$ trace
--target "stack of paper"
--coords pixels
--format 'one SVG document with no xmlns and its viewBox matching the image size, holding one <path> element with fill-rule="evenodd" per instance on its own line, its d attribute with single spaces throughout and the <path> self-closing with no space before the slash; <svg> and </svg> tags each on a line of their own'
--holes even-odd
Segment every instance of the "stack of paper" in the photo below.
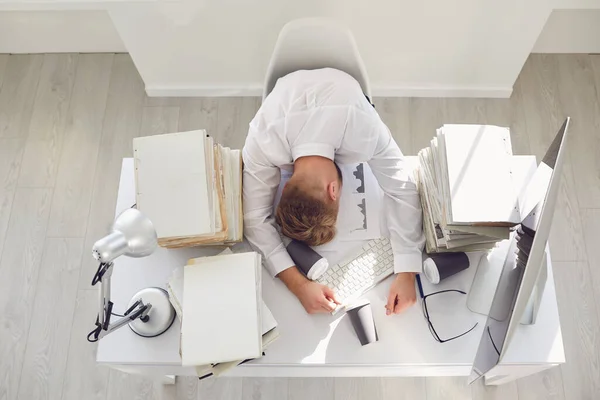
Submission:
<svg viewBox="0 0 600 400">
<path fill-rule="evenodd" d="M 167 289 L 169 294 L 169 298 L 175 309 L 180 321 L 183 319 L 183 304 L 184 282 L 184 267 L 182 266 L 173 272 L 167 284 Z M 261 323 L 262 345 L 263 352 L 279 335 L 277 328 L 277 323 L 269 309 L 261 298 L 260 300 L 261 308 Z M 242 359 L 234 361 L 196 366 L 196 369 L 199 377 L 208 376 L 212 375 L 217 376 L 238 365 L 246 361 Z M 230 249 L 226 249 L 218 255 L 224 255 L 233 254 Z M 195 264 L 196 260 L 190 260 L 190 264 Z"/>
<path fill-rule="evenodd" d="M 136 180 L 136 196 L 137 208 L 150 218 L 157 232 L 159 244 L 164 247 L 184 247 L 208 244 L 227 244 L 241 241 L 243 230 L 242 222 L 241 185 L 242 164 L 240 151 L 227 148 L 214 143 L 204 130 L 194 131 L 135 138 L 133 142 Z"/>
<path fill-rule="evenodd" d="M 251 252 L 193 259 L 184 267 L 183 290 L 183 302 L 179 302 L 182 308 L 182 324 L 181 345 L 182 365 L 187 366 L 196 366 L 201 372 L 209 365 L 235 366 L 244 360 L 261 357 L 263 349 L 263 334 L 273 330 L 276 324 L 270 313 L 263 319 L 265 308 L 261 295 L 261 256 L 257 253 Z M 272 334 L 266 339 L 273 340 Z"/>
<path fill-rule="evenodd" d="M 426 252 L 483 250 L 493 248 L 496 242 L 509 238 L 510 228 L 520 222 L 520 216 L 517 195 L 512 182 L 511 165 L 512 150 L 508 128 L 486 125 L 445 125 L 439 129 L 430 146 L 420 151 L 418 157 L 417 180 L 424 214 L 423 223 L 426 239 Z"/>
</svg>

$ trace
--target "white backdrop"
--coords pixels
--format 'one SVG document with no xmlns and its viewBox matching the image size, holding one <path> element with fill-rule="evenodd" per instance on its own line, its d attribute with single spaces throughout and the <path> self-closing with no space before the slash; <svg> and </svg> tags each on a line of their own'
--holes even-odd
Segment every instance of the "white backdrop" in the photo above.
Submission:
<svg viewBox="0 0 600 400">
<path fill-rule="evenodd" d="M 509 97 L 514 82 L 554 8 L 600 8 L 600 1 L 594 0 L 422 0 L 418 1 L 398 0 L 315 0 L 293 1 L 271 0 L 103 0 L 0 0 L 0 52 L 129 51 L 151 95 L 189 96 L 228 95 L 260 95 L 265 70 L 279 30 L 290 19 L 309 16 L 332 16 L 351 27 L 368 70 L 374 95 L 403 96 L 448 96 Z M 551 28 L 547 42 L 538 42 L 538 49 L 551 52 L 557 34 Z M 31 13 L 26 11 L 3 14 L 2 10 L 62 10 Z M 566 29 L 564 24 L 553 24 L 558 29 Z M 591 42 L 600 41 L 597 34 Z M 68 14 L 63 10 L 79 10 Z"/>
</svg>

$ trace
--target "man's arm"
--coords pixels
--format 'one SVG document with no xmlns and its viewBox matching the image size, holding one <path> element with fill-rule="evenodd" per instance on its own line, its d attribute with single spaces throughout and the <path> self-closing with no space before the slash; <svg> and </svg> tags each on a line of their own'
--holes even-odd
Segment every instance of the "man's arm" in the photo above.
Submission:
<svg viewBox="0 0 600 400">
<path fill-rule="evenodd" d="M 276 276 L 282 271 L 293 266 L 293 261 L 287 252 L 276 228 L 273 210 L 273 201 L 280 182 L 280 169 L 269 162 L 258 144 L 252 137 L 253 133 L 251 131 L 242 152 L 244 162 L 243 179 L 243 197 L 244 233 L 251 245 L 256 249 L 261 252 L 265 260 L 265 265 L 272 276 Z"/>
<path fill-rule="evenodd" d="M 336 304 L 341 304 L 335 296 L 334 291 L 324 285 L 308 280 L 295 266 L 285 270 L 277 275 L 283 281 L 286 286 L 299 300 L 305 309 L 309 314 L 328 312 L 332 312 L 336 308 Z"/>
<path fill-rule="evenodd" d="M 399 313 L 416 302 L 416 294 L 414 284 L 414 274 L 421 271 L 424 236 L 422 229 L 422 211 L 419 197 L 412 173 L 412 169 L 407 166 L 403 156 L 387 127 L 381 122 L 377 128 L 378 134 L 377 144 L 375 153 L 369 164 L 384 193 L 383 210 L 389 231 L 391 243 L 394 255 L 394 270 L 397 275 L 395 280 L 392 284 L 386 307 L 388 315 L 392 313 Z"/>
<path fill-rule="evenodd" d="M 394 269 L 396 273 L 405 272 L 420 272 L 422 261 L 422 251 L 425 239 L 422 228 L 422 211 L 418 192 L 412 175 L 413 171 L 407 164 L 401 152 L 386 126 L 381 122 L 379 129 L 378 141 L 375 153 L 369 164 L 384 193 L 383 204 L 383 211 L 390 234 L 390 240 L 394 254 Z"/>
<path fill-rule="evenodd" d="M 262 253 L 268 270 L 272 276 L 280 278 L 288 288 L 299 300 L 308 313 L 331 312 L 335 307 L 335 303 L 339 304 L 332 290 L 323 285 L 310 281 L 299 272 L 284 246 L 275 225 L 273 214 L 273 201 L 280 182 L 280 169 L 270 164 L 257 144 L 249 137 L 243 150 L 244 168 L 243 187 L 244 233 L 251 245 Z"/>
</svg>

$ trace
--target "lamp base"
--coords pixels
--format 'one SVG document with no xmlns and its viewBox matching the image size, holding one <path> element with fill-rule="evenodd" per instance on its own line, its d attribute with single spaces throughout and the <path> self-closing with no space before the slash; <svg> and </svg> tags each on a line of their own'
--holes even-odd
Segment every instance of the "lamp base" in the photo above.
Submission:
<svg viewBox="0 0 600 400">
<path fill-rule="evenodd" d="M 128 324 L 133 332 L 143 337 L 153 337 L 161 335 L 169 329 L 173 323 L 176 316 L 175 311 L 169 300 L 168 292 L 162 288 L 150 287 L 141 290 L 134 295 L 129 304 L 128 308 L 141 298 L 144 304 L 150 303 L 152 306 L 148 314 L 149 319 L 145 322 L 138 318 Z"/>
</svg>

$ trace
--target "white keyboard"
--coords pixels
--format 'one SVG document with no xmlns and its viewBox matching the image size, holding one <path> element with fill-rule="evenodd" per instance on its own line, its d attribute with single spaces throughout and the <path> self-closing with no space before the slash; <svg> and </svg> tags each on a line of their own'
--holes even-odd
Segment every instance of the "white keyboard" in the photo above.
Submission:
<svg viewBox="0 0 600 400">
<path fill-rule="evenodd" d="M 320 277 L 316 281 L 333 289 L 342 306 L 338 306 L 331 314 L 335 314 L 351 301 L 356 299 L 393 273 L 394 269 L 393 252 L 388 238 L 381 238 L 367 242 L 353 257 L 349 257 L 346 261 L 332 266 Z"/>
</svg>

